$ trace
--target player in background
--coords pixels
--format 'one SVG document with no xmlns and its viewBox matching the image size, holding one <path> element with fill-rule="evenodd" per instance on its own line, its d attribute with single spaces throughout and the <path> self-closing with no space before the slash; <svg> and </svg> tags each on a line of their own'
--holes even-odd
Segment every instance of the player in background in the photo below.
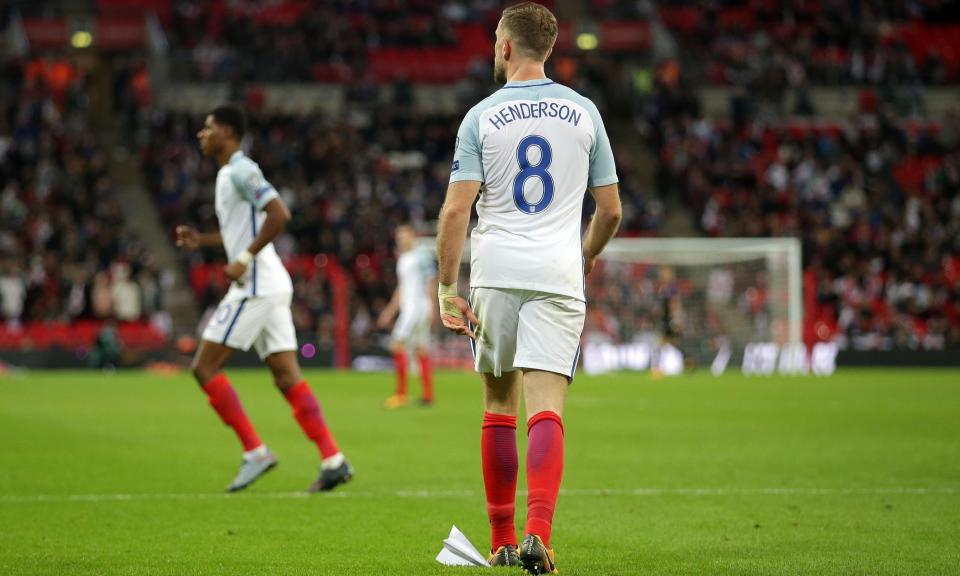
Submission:
<svg viewBox="0 0 960 576">
<path fill-rule="evenodd" d="M 208 115 L 198 137 L 202 153 L 216 160 L 219 167 L 215 188 L 215 205 L 219 226 L 219 232 L 201 233 L 188 226 L 177 226 L 177 245 L 189 250 L 205 247 L 224 247 L 229 261 L 223 272 L 231 281 L 230 288 L 206 326 L 191 367 L 194 376 L 223 422 L 234 430 L 244 448 L 241 468 L 227 490 L 232 492 L 244 489 L 277 464 L 277 458 L 261 440 L 246 415 L 238 397 L 222 370 L 234 350 L 248 350 L 252 345 L 271 371 L 274 383 L 290 404 L 295 418 L 309 439 L 317 445 L 322 458 L 320 476 L 310 487 L 309 491 L 326 491 L 352 479 L 353 471 L 328 428 L 318 403 L 302 374 L 297 357 L 297 342 L 290 308 L 293 292 L 291 280 L 272 244 L 290 219 L 289 210 L 272 185 L 265 180 L 258 165 L 242 153 L 240 143 L 245 131 L 245 118 L 241 108 L 221 105 Z"/>
<path fill-rule="evenodd" d="M 564 457 L 562 417 L 565 397 L 576 368 L 585 312 L 584 277 L 620 224 L 621 211 L 613 156 L 601 117 L 592 101 L 548 79 L 543 69 L 557 36 L 556 18 L 543 6 L 528 2 L 504 9 L 496 31 L 494 75 L 504 87 L 469 110 L 459 129 L 451 176 L 438 230 L 439 282 L 438 295 L 443 325 L 472 339 L 476 370 L 483 375 L 485 411 L 481 431 L 481 456 L 492 542 L 490 562 L 494 565 L 520 565 L 531 574 L 557 572 L 550 542 L 553 516 L 561 481 Z M 518 464 L 516 426 L 522 392 L 526 403 L 528 499 L 524 537 L 518 553 L 514 514 Z M 469 302 L 459 296 L 456 280 L 473 202 L 477 200 L 478 221 L 471 235 L 471 268 Z M 582 204 L 588 188 L 596 201 L 596 211 L 581 239 Z"/>
<path fill-rule="evenodd" d="M 396 393 L 385 401 L 385 406 L 390 409 L 402 407 L 408 403 L 407 360 L 410 347 L 414 348 L 419 364 L 422 389 L 421 404 L 430 405 L 433 401 L 433 378 L 429 355 L 430 331 L 435 309 L 432 299 L 436 289 L 436 269 L 433 256 L 429 251 L 416 246 L 416 232 L 410 225 L 400 225 L 394 233 L 399 255 L 397 262 L 397 273 L 398 285 L 390 301 L 378 318 L 379 327 L 386 330 L 399 314 L 392 333 L 391 350 L 394 358 L 396 374 Z"/>
</svg>

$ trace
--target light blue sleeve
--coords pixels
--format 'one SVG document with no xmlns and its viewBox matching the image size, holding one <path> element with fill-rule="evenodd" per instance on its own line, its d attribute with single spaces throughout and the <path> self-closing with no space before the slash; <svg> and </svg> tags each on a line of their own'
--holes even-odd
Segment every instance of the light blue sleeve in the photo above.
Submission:
<svg viewBox="0 0 960 576">
<path fill-rule="evenodd" d="M 485 182 L 482 161 L 482 156 L 479 139 L 479 106 L 473 108 L 465 115 L 458 132 L 456 142 L 453 162 L 451 168 L 450 182 L 467 181 L 474 181 Z"/>
<path fill-rule="evenodd" d="M 592 188 L 617 183 L 618 179 L 616 172 L 615 162 L 610 143 L 603 121 L 595 106 L 591 103 L 589 109 L 595 128 L 595 135 L 593 147 L 590 154 L 590 162 L 588 182 L 588 186 Z"/>
<path fill-rule="evenodd" d="M 264 177 L 258 165 L 250 160 L 237 162 L 231 165 L 231 179 L 236 189 L 245 199 L 253 204 L 258 210 L 262 210 L 267 204 L 279 195 L 273 186 Z"/>
</svg>

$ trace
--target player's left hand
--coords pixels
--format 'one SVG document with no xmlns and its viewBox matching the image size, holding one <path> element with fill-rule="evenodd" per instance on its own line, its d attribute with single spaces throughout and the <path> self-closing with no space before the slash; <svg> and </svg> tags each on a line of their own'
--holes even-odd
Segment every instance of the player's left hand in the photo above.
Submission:
<svg viewBox="0 0 960 576">
<path fill-rule="evenodd" d="M 224 271 L 225 276 L 232 281 L 240 283 L 240 279 L 245 273 L 247 269 L 247 266 L 239 262 L 232 262 L 225 266 Z"/>
<path fill-rule="evenodd" d="M 446 298 L 446 304 L 460 312 L 459 316 L 449 313 L 441 313 L 441 320 L 445 328 L 460 335 L 466 335 L 475 340 L 476 336 L 474 332 L 466 322 L 469 321 L 476 328 L 479 324 L 479 320 L 474 313 L 464 298 L 458 296 Z"/>
</svg>

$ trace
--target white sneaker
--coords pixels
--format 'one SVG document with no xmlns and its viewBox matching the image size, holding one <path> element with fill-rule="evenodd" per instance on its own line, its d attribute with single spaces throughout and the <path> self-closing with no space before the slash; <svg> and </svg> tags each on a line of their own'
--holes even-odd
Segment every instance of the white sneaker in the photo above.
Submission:
<svg viewBox="0 0 960 576">
<path fill-rule="evenodd" d="M 278 459 L 269 449 L 265 449 L 262 454 L 256 455 L 245 454 L 240 468 L 234 480 L 227 488 L 227 492 L 236 492 L 242 490 L 250 485 L 267 472 L 274 468 L 278 464 Z"/>
</svg>

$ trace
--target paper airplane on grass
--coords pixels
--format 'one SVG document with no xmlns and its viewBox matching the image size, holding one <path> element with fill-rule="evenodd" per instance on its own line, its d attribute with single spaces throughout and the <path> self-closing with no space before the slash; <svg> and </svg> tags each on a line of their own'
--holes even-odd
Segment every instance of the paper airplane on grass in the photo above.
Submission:
<svg viewBox="0 0 960 576">
<path fill-rule="evenodd" d="M 477 550 L 463 533 L 454 525 L 451 529 L 449 536 L 443 542 L 443 547 L 436 558 L 439 563 L 450 566 L 469 566 L 490 567 L 483 555 Z"/>
</svg>

